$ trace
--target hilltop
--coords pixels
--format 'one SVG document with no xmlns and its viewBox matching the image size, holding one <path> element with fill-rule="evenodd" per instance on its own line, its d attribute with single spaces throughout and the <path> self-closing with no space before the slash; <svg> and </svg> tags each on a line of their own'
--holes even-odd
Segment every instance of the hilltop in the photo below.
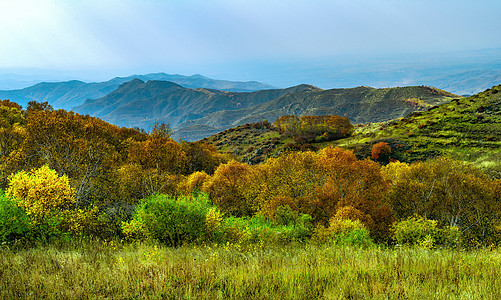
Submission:
<svg viewBox="0 0 501 300">
<path fill-rule="evenodd" d="M 387 141 L 392 147 L 392 156 L 396 159 L 404 161 L 412 161 L 423 160 L 442 155 L 446 155 L 461 160 L 473 162 L 481 166 L 501 172 L 501 118 L 501 84 L 478 94 L 465 98 L 457 98 L 450 102 L 430 108 L 426 111 L 413 113 L 402 119 L 370 126 L 361 126 L 358 133 L 347 139 L 337 142 L 337 145 L 344 146 L 355 150 L 362 155 L 368 155 L 368 151 L 371 145 L 379 141 Z"/>
</svg>

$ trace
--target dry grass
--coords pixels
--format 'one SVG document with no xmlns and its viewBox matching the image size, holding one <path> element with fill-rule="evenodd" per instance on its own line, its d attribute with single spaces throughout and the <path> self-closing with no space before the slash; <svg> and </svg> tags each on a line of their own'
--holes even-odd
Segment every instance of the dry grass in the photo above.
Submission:
<svg viewBox="0 0 501 300">
<path fill-rule="evenodd" d="M 347 247 L 300 245 L 282 248 L 274 247 L 254 247 L 243 249 L 237 246 L 195 247 L 168 248 L 149 244 L 135 245 L 120 245 L 109 243 L 91 242 L 78 245 L 60 247 L 47 246 L 15 251 L 6 249 L 0 250 L 0 299 L 22 298 L 41 299 L 151 299 L 271 299 L 424 299 L 501 299 L 501 252 L 497 250 L 469 252 L 450 250 L 390 249 L 359 249 Z"/>
</svg>

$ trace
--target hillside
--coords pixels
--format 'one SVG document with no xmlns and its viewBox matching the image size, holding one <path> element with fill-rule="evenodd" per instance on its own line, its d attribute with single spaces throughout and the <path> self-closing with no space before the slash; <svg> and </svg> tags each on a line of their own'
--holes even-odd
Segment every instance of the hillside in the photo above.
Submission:
<svg viewBox="0 0 501 300">
<path fill-rule="evenodd" d="M 492 176 L 500 177 L 501 173 L 501 103 L 501 84 L 481 93 L 465 98 L 456 98 L 450 102 L 428 108 L 427 110 L 414 112 L 405 117 L 388 121 L 356 125 L 354 133 L 351 137 L 330 142 L 318 143 L 312 143 L 313 148 L 321 148 L 331 145 L 335 145 L 354 150 L 356 155 L 360 158 L 370 157 L 372 145 L 381 141 L 389 143 L 392 149 L 392 158 L 402 161 L 410 162 L 427 159 L 442 155 L 446 155 L 460 160 L 473 162 L 488 169 Z M 259 127 L 252 124 L 248 124 L 229 129 L 209 137 L 204 140 L 213 144 L 220 150 L 226 152 L 243 161 L 250 162 L 260 162 L 283 151 L 284 147 L 295 143 L 294 139 L 282 135 L 272 128 Z"/>
<path fill-rule="evenodd" d="M 74 109 L 78 113 L 94 115 L 119 126 L 140 127 L 147 128 L 157 121 L 169 123 L 177 131 L 175 137 L 187 140 L 197 140 L 226 129 L 248 123 L 255 123 L 266 119 L 272 122 L 284 115 L 322 115 L 327 114 L 346 115 L 355 123 L 378 122 L 405 116 L 410 112 L 425 110 L 434 105 L 448 101 L 455 96 L 447 92 L 424 86 L 380 89 L 365 87 L 346 89 L 323 90 L 309 85 L 301 85 L 285 89 L 266 90 L 248 93 L 226 92 L 209 89 L 189 89 L 176 84 L 163 81 L 150 81 L 146 82 L 136 79 L 122 85 L 116 90 L 102 98 L 89 100 Z"/>
<path fill-rule="evenodd" d="M 362 155 L 368 156 L 371 145 L 379 141 L 387 141 L 392 147 L 392 157 L 399 160 L 408 161 L 425 160 L 429 158 L 441 155 L 446 155 L 461 160 L 470 161 L 487 168 L 496 173 L 501 174 L 501 105 L 501 84 L 478 94 L 466 98 L 456 99 L 450 102 L 431 108 L 426 111 L 414 113 L 400 120 L 369 126 L 359 127 L 359 133 L 347 139 L 337 142 L 338 145 L 354 149 Z"/>
<path fill-rule="evenodd" d="M 42 82 L 26 88 L 15 90 L 6 90 L 0 91 L 0 99 L 9 99 L 25 107 L 29 101 L 47 102 L 57 109 L 71 110 L 72 108 L 81 104 L 86 100 L 100 98 L 117 89 L 119 85 L 137 78 L 145 81 L 150 80 L 168 80 L 189 88 L 205 88 L 229 91 L 244 92 L 254 91 L 273 88 L 272 86 L 254 81 L 246 82 L 241 82 L 211 79 L 198 74 L 192 76 L 174 75 L 162 73 L 153 73 L 144 75 L 133 75 L 126 77 L 117 77 L 105 82 L 98 82 L 88 83 L 76 80 L 61 82 Z"/>
<path fill-rule="evenodd" d="M 232 127 L 248 123 L 258 122 L 266 119 L 272 122 L 284 115 L 342 115 L 346 115 L 354 124 L 385 121 L 404 116 L 411 112 L 424 110 L 435 105 L 446 102 L 457 96 L 444 91 L 429 87 L 417 86 L 413 87 L 404 87 L 379 89 L 368 87 L 323 90 L 317 88 L 298 91 L 259 105 L 234 111 L 221 111 L 183 125 L 192 124 L 217 125 L 227 127 Z"/>
<path fill-rule="evenodd" d="M 113 124 L 122 126 L 147 128 L 157 121 L 162 121 L 169 124 L 176 129 L 192 125 L 188 121 L 199 119 L 214 112 L 223 111 L 232 111 L 242 108 L 246 108 L 261 104 L 297 91 L 312 89 L 313 87 L 304 85 L 283 89 L 274 89 L 245 93 L 230 92 L 210 89 L 190 89 L 168 81 L 151 81 L 145 82 L 139 79 L 135 79 L 119 86 L 117 90 L 99 99 L 89 99 L 83 104 L 73 109 L 77 112 L 83 114 L 89 114 L 103 119 Z M 214 131 L 221 131 L 222 126 L 218 124 L 199 124 L 212 126 Z M 209 129 L 203 136 L 211 135 Z M 194 139 L 188 137 L 189 141 Z"/>
</svg>

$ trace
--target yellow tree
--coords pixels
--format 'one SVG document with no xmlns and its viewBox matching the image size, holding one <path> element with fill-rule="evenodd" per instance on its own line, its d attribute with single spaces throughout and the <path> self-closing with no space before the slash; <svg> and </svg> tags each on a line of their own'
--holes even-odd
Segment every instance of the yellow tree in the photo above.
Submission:
<svg viewBox="0 0 501 300">
<path fill-rule="evenodd" d="M 459 228 L 463 236 L 478 239 L 486 242 L 496 234 L 496 222 L 501 215 L 501 201 L 498 191 L 499 182 L 488 178 L 478 169 L 469 164 L 442 157 L 431 161 L 415 163 L 409 166 L 404 166 L 392 163 L 384 168 L 384 173 L 392 182 L 391 189 L 388 194 L 389 199 L 398 218 L 403 219 L 415 215 L 420 215 L 430 219 L 439 221 L 441 226 L 447 226 Z"/>
<path fill-rule="evenodd" d="M 249 178 L 251 171 L 251 166 L 233 160 L 225 164 L 220 165 L 216 170 L 213 175 L 206 179 L 202 186 L 202 190 L 208 193 L 211 200 L 217 206 L 224 212 L 237 216 L 252 215 L 255 211 L 255 205 L 247 195 L 246 192 L 248 188 Z"/>
<path fill-rule="evenodd" d="M 143 141 L 132 142 L 129 146 L 128 151 L 128 164 L 122 167 L 119 171 L 119 178 L 122 178 L 122 183 L 126 186 L 128 197 L 133 199 L 140 195 L 141 198 L 155 194 L 173 192 L 176 182 L 185 166 L 186 162 L 186 155 L 180 145 L 170 138 L 165 126 L 161 124 L 157 124 L 153 131 L 147 139 Z"/>
</svg>

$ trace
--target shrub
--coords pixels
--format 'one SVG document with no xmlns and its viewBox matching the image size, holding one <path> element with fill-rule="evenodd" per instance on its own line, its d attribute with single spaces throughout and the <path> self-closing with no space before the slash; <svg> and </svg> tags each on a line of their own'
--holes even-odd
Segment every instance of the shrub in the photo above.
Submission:
<svg viewBox="0 0 501 300">
<path fill-rule="evenodd" d="M 202 194 L 192 198 L 184 197 L 174 198 L 168 195 L 156 195 L 145 199 L 137 206 L 132 220 L 123 224 L 122 228 L 125 234 L 130 238 L 138 237 L 143 238 L 147 237 L 156 239 L 165 244 L 171 246 L 179 246 L 186 243 L 191 243 L 203 239 L 206 232 L 206 215 L 210 208 L 205 195 Z"/>
<path fill-rule="evenodd" d="M 393 237 L 396 243 L 402 245 L 421 246 L 425 248 L 433 248 L 438 245 L 441 245 L 451 247 L 455 246 L 459 243 L 460 233 L 456 227 L 439 228 L 437 220 L 430 220 L 420 216 L 414 216 L 393 224 Z"/>
<path fill-rule="evenodd" d="M 350 246 L 368 247 L 373 245 L 373 242 L 370 236 L 369 231 L 359 220 L 343 219 L 334 217 L 330 221 L 328 230 L 330 231 L 333 236 L 336 243 L 343 245 Z"/>
<path fill-rule="evenodd" d="M 25 210 L 30 220 L 31 227 L 36 237 L 44 240 L 55 237 L 61 236 L 63 233 L 62 229 L 64 221 L 63 210 L 68 209 L 73 207 L 75 200 L 75 191 L 70 185 L 68 177 L 64 176 L 59 177 L 55 170 L 50 169 L 47 164 L 37 169 L 35 169 L 29 172 L 21 171 L 13 175 L 9 180 L 9 186 L 6 192 L 7 196 L 13 197 L 14 201 Z"/>
<path fill-rule="evenodd" d="M 369 230 L 358 220 L 345 219 L 334 217 L 329 221 L 329 227 L 325 228 L 322 224 L 316 227 L 314 235 L 314 239 L 318 242 L 324 243 L 329 242 L 333 242 L 340 245 L 347 246 L 370 247 L 374 245 L 374 243 L 369 234 Z"/>
<path fill-rule="evenodd" d="M 187 176 L 185 180 L 179 184 L 179 188 L 180 192 L 187 194 L 189 194 L 195 192 L 200 191 L 204 183 L 209 177 L 209 175 L 204 171 L 197 171 Z"/>
<path fill-rule="evenodd" d="M 17 206 L 15 202 L 11 199 L 3 194 L 3 191 L 0 190 L 0 242 L 11 242 L 25 237 L 25 236 L 29 231 L 29 219 L 25 211 L 21 207 Z"/>
</svg>

